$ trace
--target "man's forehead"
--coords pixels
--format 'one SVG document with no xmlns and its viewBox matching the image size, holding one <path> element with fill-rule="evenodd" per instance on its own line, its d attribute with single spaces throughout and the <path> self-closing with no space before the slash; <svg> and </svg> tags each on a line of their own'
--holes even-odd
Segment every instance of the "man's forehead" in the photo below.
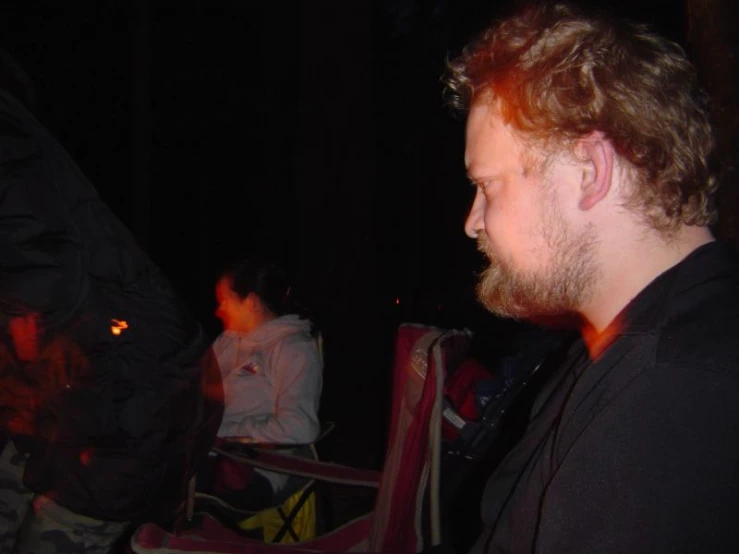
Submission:
<svg viewBox="0 0 739 554">
<path fill-rule="evenodd" d="M 518 150 L 523 146 L 521 139 L 509 124 L 505 122 L 498 106 L 489 100 L 481 100 L 475 102 L 469 109 L 466 128 L 465 166 L 470 170 L 474 169 L 471 165 L 487 162 L 490 155 L 500 150 L 504 150 L 508 153 Z"/>
<path fill-rule="evenodd" d="M 492 101 L 488 96 L 477 98 L 471 105 L 468 111 L 467 124 L 467 129 L 472 124 L 478 123 L 484 120 L 491 120 L 501 118 L 501 112 L 499 102 Z"/>
</svg>

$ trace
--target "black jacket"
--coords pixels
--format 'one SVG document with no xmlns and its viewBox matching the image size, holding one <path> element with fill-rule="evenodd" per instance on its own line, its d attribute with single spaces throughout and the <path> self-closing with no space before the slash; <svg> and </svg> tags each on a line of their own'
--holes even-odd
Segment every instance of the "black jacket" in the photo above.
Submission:
<svg viewBox="0 0 739 554">
<path fill-rule="evenodd" d="M 113 215 L 63 148 L 13 97 L 0 90 L 0 391 L 0 421 L 17 446 L 30 455 L 24 482 L 36 492 L 46 494 L 73 511 L 99 519 L 120 521 L 167 518 L 180 500 L 184 482 L 197 458 L 211 445 L 220 419 L 222 401 L 218 368 L 209 364 L 209 351 L 203 331 L 174 292 L 169 283 L 136 244 L 127 228 Z M 36 333 L 21 325 L 21 339 L 35 343 L 32 356 L 21 354 L 17 343 L 19 326 L 11 327 L 13 321 L 28 321 L 31 313 L 36 317 Z"/>
<path fill-rule="evenodd" d="M 736 552 L 739 544 L 739 526 L 735 525 L 739 504 L 739 263 L 735 254 L 716 242 L 697 249 L 688 258 L 656 279 L 630 303 L 610 329 L 614 341 L 595 359 L 590 358 L 581 340 L 575 344 L 566 363 L 558 367 L 539 394 L 533 406 L 527 431 L 489 480 L 483 499 L 484 532 L 472 552 L 548 553 L 655 553 Z"/>
</svg>

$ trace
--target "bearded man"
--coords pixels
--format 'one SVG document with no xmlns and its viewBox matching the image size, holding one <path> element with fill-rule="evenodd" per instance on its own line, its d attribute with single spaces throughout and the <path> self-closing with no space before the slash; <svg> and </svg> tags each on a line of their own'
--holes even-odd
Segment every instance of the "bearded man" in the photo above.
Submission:
<svg viewBox="0 0 739 554">
<path fill-rule="evenodd" d="M 525 433 L 491 476 L 482 499 L 483 532 L 473 552 L 612 553 L 639 552 L 736 552 L 739 548 L 739 529 L 734 518 L 739 511 L 739 269 L 734 251 L 713 238 L 715 182 L 708 167 L 714 143 L 704 99 L 683 49 L 640 24 L 586 14 L 568 5 L 528 7 L 487 30 L 448 66 L 447 87 L 453 105 L 467 112 L 465 165 L 477 192 L 464 229 L 491 262 L 478 284 L 478 297 L 489 310 L 503 316 L 539 321 L 565 317 L 580 323 L 581 339 L 571 348 L 566 361 L 551 372 L 533 404 Z"/>
</svg>

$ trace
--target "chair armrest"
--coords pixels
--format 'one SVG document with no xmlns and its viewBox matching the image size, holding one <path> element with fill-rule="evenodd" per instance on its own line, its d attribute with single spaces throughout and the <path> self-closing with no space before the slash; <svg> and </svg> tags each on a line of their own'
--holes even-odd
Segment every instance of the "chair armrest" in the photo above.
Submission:
<svg viewBox="0 0 739 554">
<path fill-rule="evenodd" d="M 249 445 L 244 445 L 248 447 L 244 454 L 234 452 L 227 448 L 213 447 L 214 451 L 223 456 L 248 465 L 262 469 L 292 475 L 296 475 L 333 483 L 378 488 L 381 472 L 373 470 L 364 469 L 327 462 L 312 460 L 276 451 L 259 448 Z"/>
</svg>

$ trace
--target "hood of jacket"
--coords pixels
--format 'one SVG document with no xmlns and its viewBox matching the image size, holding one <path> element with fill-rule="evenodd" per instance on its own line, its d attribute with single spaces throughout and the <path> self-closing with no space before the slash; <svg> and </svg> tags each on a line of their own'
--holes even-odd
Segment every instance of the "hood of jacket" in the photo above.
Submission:
<svg viewBox="0 0 739 554">
<path fill-rule="evenodd" d="M 312 324 L 310 320 L 301 318 L 296 314 L 287 314 L 269 321 L 261 325 L 251 332 L 246 334 L 233 331 L 224 331 L 224 335 L 240 340 L 242 347 L 256 349 L 263 349 L 280 340 L 289 335 L 298 335 L 307 340 L 311 339 L 311 332 Z"/>
</svg>

